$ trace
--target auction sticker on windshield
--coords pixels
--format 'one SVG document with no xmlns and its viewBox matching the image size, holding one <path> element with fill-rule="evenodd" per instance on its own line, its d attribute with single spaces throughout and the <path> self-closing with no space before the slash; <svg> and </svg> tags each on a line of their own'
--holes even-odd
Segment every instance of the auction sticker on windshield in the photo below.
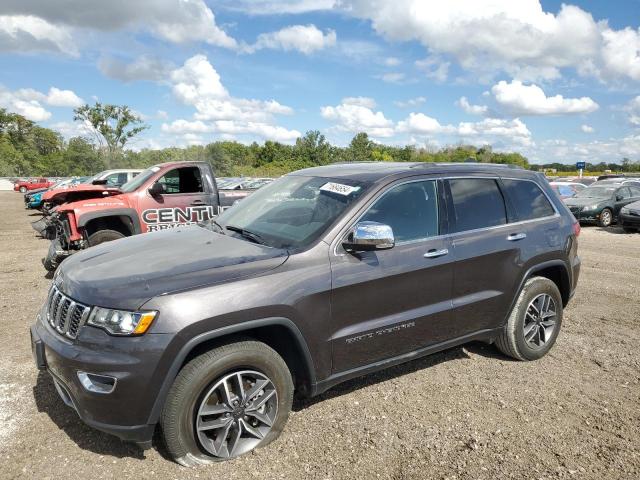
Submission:
<svg viewBox="0 0 640 480">
<path fill-rule="evenodd" d="M 331 182 L 328 182 L 319 188 L 320 191 L 330 192 L 342 195 L 347 196 L 359 190 L 361 188 L 358 186 L 353 186 Z"/>
</svg>

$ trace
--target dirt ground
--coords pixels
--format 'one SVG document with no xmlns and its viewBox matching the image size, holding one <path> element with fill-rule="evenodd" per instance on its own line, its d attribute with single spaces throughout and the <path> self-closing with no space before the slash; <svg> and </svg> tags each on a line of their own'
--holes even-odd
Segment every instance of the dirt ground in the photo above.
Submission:
<svg viewBox="0 0 640 480">
<path fill-rule="evenodd" d="M 312 401 L 298 402 L 281 438 L 269 446 L 234 461 L 188 471 L 166 459 L 160 447 L 145 451 L 86 427 L 59 398 L 47 374 L 38 374 L 31 357 L 28 329 L 45 297 L 49 284 L 40 261 L 49 246 L 47 241 L 37 238 L 29 223 L 38 218 L 23 209 L 21 194 L 0 191 L 3 218 L 0 229 L 0 478 L 66 479 L 133 478 L 237 478 L 332 479 L 345 478 L 528 479 L 549 478 L 640 479 L 640 243 L 640 234 L 624 234 L 618 229 L 583 228 L 579 243 L 583 266 L 577 294 L 565 311 L 564 325 L 554 349 L 544 359 L 530 363 L 512 362 L 491 346 L 474 343 L 343 384 Z"/>
</svg>

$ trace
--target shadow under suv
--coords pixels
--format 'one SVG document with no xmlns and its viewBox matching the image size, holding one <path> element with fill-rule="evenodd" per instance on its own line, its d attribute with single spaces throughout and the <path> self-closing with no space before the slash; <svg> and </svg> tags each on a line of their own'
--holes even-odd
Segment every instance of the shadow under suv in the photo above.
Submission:
<svg viewBox="0 0 640 480">
<path fill-rule="evenodd" d="M 575 290 L 580 267 L 576 244 L 580 226 L 540 174 L 506 166 L 475 164 L 359 163 L 318 167 L 295 172 L 273 182 L 207 224 L 136 236 L 93 247 L 65 260 L 57 272 L 48 297 L 30 331 L 37 367 L 49 372 L 61 397 L 90 426 L 148 447 L 158 423 L 169 454 L 180 464 L 189 466 L 238 456 L 277 438 L 289 415 L 294 391 L 303 396 L 316 395 L 345 380 L 473 340 L 493 341 L 503 353 L 520 360 L 536 360 L 547 353 L 558 337 L 564 308 Z"/>
</svg>

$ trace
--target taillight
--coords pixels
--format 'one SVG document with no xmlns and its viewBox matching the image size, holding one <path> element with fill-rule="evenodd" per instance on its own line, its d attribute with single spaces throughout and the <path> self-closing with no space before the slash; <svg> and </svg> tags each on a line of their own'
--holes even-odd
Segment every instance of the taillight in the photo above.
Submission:
<svg viewBox="0 0 640 480">
<path fill-rule="evenodd" d="M 575 237 L 577 237 L 579 236 L 581 231 L 581 227 L 579 222 L 575 222 L 574 224 L 573 222 L 573 230 Z"/>
</svg>

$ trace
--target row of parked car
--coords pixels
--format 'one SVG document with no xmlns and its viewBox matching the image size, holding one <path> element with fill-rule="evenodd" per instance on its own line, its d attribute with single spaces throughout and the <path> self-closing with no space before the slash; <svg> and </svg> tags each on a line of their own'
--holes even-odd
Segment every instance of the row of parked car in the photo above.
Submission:
<svg viewBox="0 0 640 480">
<path fill-rule="evenodd" d="M 614 176 L 575 178 L 561 178 L 553 179 L 550 183 L 553 189 L 562 199 L 579 222 L 583 224 L 595 224 L 605 228 L 617 223 L 628 233 L 637 232 L 640 228 L 640 178 L 618 175 Z"/>
<path fill-rule="evenodd" d="M 25 208 L 41 210 L 43 217 L 32 224 L 34 229 L 44 237 L 52 241 L 48 254 L 43 262 L 46 270 L 54 271 L 63 259 L 77 251 L 109 241 L 143 232 L 172 228 L 181 224 L 201 222 L 215 216 L 221 211 L 233 205 L 257 189 L 273 180 L 269 178 L 215 178 L 209 165 L 202 162 L 173 162 L 153 166 L 146 170 L 136 169 L 107 170 L 90 177 L 81 177 L 62 179 L 55 183 L 47 179 L 16 182 L 14 190 L 24 192 Z"/>
</svg>

